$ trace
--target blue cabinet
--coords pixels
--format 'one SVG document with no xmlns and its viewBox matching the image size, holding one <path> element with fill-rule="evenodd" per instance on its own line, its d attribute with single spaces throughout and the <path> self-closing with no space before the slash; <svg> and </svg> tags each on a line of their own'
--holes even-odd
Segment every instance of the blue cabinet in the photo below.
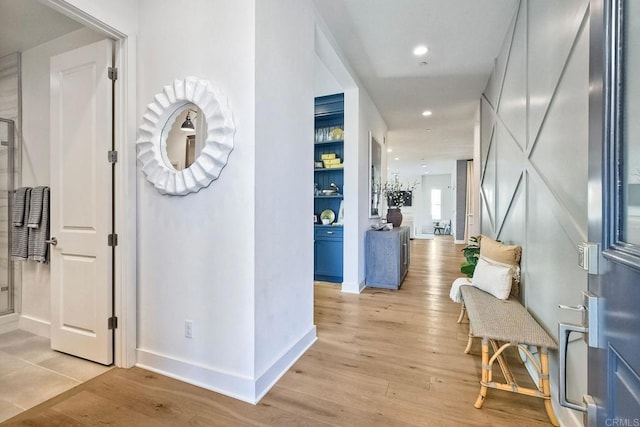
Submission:
<svg viewBox="0 0 640 427">
<path fill-rule="evenodd" d="M 343 279 L 343 234 L 342 226 L 334 224 L 340 221 L 340 209 L 344 195 L 344 97 L 343 93 L 315 98 L 314 176 L 315 189 L 314 200 L 314 211 L 319 223 L 322 212 L 328 210 L 332 211 L 335 218 L 332 225 L 315 225 L 314 240 L 314 279 L 341 283 Z"/>
<path fill-rule="evenodd" d="M 409 227 L 397 227 L 389 231 L 367 231 L 365 238 L 365 282 L 367 287 L 375 287 L 397 289 L 401 286 L 403 280 L 407 273 L 410 262 L 410 250 Z"/>
<path fill-rule="evenodd" d="M 338 226 L 315 226 L 314 237 L 314 276 L 315 280 L 335 282 L 342 282 L 343 272 L 343 228 Z"/>
</svg>

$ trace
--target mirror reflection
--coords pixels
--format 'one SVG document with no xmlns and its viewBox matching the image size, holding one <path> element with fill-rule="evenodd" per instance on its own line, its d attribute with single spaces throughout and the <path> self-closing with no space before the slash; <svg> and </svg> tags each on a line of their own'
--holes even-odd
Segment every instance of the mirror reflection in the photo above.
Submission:
<svg viewBox="0 0 640 427">
<path fill-rule="evenodd" d="M 179 171 L 187 168 L 196 161 L 202 150 L 206 137 L 206 121 L 200 109 L 194 103 L 187 103 L 178 108 L 168 121 L 163 133 L 166 133 L 166 157 L 170 166 Z"/>
</svg>

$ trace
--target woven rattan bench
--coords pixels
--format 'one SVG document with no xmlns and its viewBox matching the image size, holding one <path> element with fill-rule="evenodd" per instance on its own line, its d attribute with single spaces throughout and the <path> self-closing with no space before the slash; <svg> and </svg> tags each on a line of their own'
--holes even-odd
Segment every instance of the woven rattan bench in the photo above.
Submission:
<svg viewBox="0 0 640 427">
<path fill-rule="evenodd" d="M 464 302 L 458 323 L 462 322 L 465 312 L 469 320 L 469 340 L 464 353 L 470 352 L 473 337 L 482 337 L 482 375 L 480 392 L 475 404 L 476 409 L 482 408 L 489 387 L 544 399 L 545 409 L 553 426 L 560 426 L 554 413 L 550 397 L 548 349 L 557 349 L 557 344 L 522 305 L 513 296 L 507 300 L 501 300 L 473 286 L 462 286 L 461 291 Z M 537 369 L 539 380 L 536 389 L 521 387 L 517 384 L 504 356 L 503 352 L 510 347 L 514 347 L 523 351 Z M 497 360 L 507 383 L 500 383 L 493 381 L 492 374 L 493 365 Z M 540 356 L 539 363 L 529 350 L 527 346 L 537 346 Z M 493 349 L 493 355 L 489 358 L 489 344 Z"/>
</svg>

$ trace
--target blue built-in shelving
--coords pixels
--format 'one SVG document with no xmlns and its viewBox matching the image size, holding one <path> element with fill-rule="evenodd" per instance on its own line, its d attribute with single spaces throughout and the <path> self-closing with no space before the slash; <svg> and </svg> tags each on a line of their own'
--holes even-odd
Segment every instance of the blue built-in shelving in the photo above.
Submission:
<svg viewBox="0 0 640 427">
<path fill-rule="evenodd" d="M 314 162 L 322 162 L 322 154 L 334 154 L 345 163 L 344 150 L 344 140 L 330 132 L 324 132 L 323 138 L 318 138 L 318 130 L 333 129 L 339 128 L 344 132 L 344 94 L 337 94 L 315 98 L 315 121 L 316 137 L 314 143 Z M 340 283 L 343 279 L 343 238 L 342 225 L 320 225 L 318 222 L 315 226 L 314 241 L 314 279 Z M 344 166 L 334 168 L 314 168 L 314 181 L 319 191 L 332 189 L 331 183 L 336 185 L 339 190 L 338 194 L 328 195 L 315 195 L 314 200 L 314 212 L 320 223 L 320 215 L 324 210 L 329 209 L 334 212 L 337 222 L 341 204 L 344 197 Z"/>
</svg>

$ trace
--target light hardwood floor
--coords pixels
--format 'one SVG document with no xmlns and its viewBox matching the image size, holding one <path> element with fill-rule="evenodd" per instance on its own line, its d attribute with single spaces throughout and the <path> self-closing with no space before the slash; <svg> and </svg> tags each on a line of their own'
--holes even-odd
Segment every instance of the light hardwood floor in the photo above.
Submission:
<svg viewBox="0 0 640 427">
<path fill-rule="evenodd" d="M 411 268 L 400 291 L 367 289 L 360 295 L 342 294 L 337 285 L 317 282 L 315 286 L 315 320 L 318 330 L 318 341 L 282 378 L 258 405 L 251 405 L 141 369 L 114 369 L 9 420 L 8 425 L 74 426 L 103 424 L 135 426 L 183 425 L 202 426 L 260 425 L 281 426 L 311 426 L 315 425 L 358 426 L 426 425 L 521 426 L 549 425 L 541 400 L 490 389 L 483 409 L 472 407 L 479 390 L 480 369 L 479 343 L 475 343 L 470 356 L 463 353 L 467 339 L 467 325 L 456 324 L 459 307 L 447 298 L 450 284 L 459 274 L 462 246 L 453 244 L 449 235 L 431 240 L 412 241 Z M 517 379 L 531 385 L 522 366 L 513 359 Z"/>
</svg>

